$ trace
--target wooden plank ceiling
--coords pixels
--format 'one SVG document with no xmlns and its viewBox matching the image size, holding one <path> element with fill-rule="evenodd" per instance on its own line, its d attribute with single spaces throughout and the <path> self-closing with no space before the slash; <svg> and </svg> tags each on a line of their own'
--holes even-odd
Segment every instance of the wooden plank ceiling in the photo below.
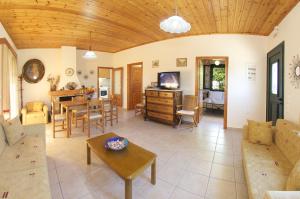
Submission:
<svg viewBox="0 0 300 199">
<path fill-rule="evenodd" d="M 139 45 L 180 36 L 220 33 L 232 33 L 262 35 L 269 35 L 275 27 L 300 0 L 178 0 L 179 15 L 183 16 L 187 21 L 191 23 L 192 28 L 190 32 L 180 35 L 173 35 L 162 31 L 159 27 L 160 21 L 174 14 L 174 0 L 0 0 L 0 20 L 14 41 L 17 47 L 21 49 L 26 48 L 58 48 L 64 45 L 76 46 L 80 49 L 87 49 L 89 45 L 89 32 L 92 31 L 92 46 L 93 50 L 108 52 L 116 52 Z"/>
</svg>

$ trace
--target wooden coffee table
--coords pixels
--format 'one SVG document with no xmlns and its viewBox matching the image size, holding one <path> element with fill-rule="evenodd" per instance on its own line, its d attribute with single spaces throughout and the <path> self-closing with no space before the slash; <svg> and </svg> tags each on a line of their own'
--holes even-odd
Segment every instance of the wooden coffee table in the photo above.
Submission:
<svg viewBox="0 0 300 199">
<path fill-rule="evenodd" d="M 153 153 L 145 149 L 130 142 L 129 143 L 127 148 L 121 151 L 113 151 L 105 149 L 104 144 L 105 146 L 105 141 L 109 138 L 117 136 L 115 133 L 110 133 L 92 138 L 87 140 L 87 164 L 91 164 L 91 150 L 125 181 L 125 199 L 132 199 L 132 180 L 141 174 L 147 168 L 151 165 L 151 183 L 155 186 L 156 180 L 156 154 Z"/>
</svg>

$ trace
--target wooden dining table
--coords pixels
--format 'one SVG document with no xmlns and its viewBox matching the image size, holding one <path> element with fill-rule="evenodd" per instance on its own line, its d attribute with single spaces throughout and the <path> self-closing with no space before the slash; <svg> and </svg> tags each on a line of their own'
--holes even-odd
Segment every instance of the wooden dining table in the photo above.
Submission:
<svg viewBox="0 0 300 199">
<path fill-rule="evenodd" d="M 70 101 L 66 101 L 60 102 L 61 106 L 65 109 L 66 113 L 67 129 L 67 138 L 69 138 L 71 136 L 72 132 L 72 116 L 71 111 L 76 109 L 77 108 L 82 106 L 86 106 L 89 101 L 93 101 L 102 100 L 106 101 L 106 102 L 110 100 L 110 99 L 103 98 L 101 99 L 96 99 L 86 100 Z"/>
</svg>

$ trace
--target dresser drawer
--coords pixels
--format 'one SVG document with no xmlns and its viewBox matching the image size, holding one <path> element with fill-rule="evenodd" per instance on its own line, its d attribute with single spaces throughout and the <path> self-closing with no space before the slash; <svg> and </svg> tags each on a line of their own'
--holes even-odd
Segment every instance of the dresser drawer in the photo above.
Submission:
<svg viewBox="0 0 300 199">
<path fill-rule="evenodd" d="M 146 91 L 146 96 L 154 96 L 154 97 L 158 96 L 158 91 Z"/>
<path fill-rule="evenodd" d="M 165 113 L 173 114 L 173 106 L 166 106 L 154 104 L 148 103 L 147 106 L 147 110 L 156 111 L 160 112 Z"/>
<path fill-rule="evenodd" d="M 155 103 L 165 105 L 173 105 L 173 99 L 163 98 L 148 97 L 147 99 L 147 103 Z"/>
<path fill-rule="evenodd" d="M 161 97 L 169 98 L 173 98 L 173 93 L 171 92 L 160 92 L 159 95 Z"/>
<path fill-rule="evenodd" d="M 149 111 L 147 112 L 148 116 L 155 118 L 161 119 L 169 121 L 173 121 L 173 115 L 171 115 L 159 113 Z"/>
</svg>

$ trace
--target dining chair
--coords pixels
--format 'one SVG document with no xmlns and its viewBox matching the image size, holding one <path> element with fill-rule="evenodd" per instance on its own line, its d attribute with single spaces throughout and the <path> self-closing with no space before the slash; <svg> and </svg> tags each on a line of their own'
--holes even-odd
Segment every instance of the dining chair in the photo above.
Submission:
<svg viewBox="0 0 300 199">
<path fill-rule="evenodd" d="M 79 106 L 75 108 L 72 111 L 72 122 L 73 124 L 75 121 L 75 126 L 77 129 L 78 125 L 78 120 L 83 120 L 83 118 L 82 118 L 87 112 L 86 106 Z M 85 101 L 86 99 L 86 97 L 84 96 L 76 96 L 72 98 L 72 101 Z"/>
<path fill-rule="evenodd" d="M 102 133 L 104 133 L 105 124 L 104 111 L 104 104 L 102 100 L 97 99 L 93 99 L 93 100 L 88 101 L 87 106 L 87 112 L 83 117 L 83 131 L 84 133 L 86 129 L 88 137 L 90 137 L 90 134 L 91 122 L 95 122 L 96 126 L 96 128 L 100 127 L 102 129 Z"/>
<path fill-rule="evenodd" d="M 113 121 L 117 121 L 115 122 L 118 123 L 118 103 L 117 98 L 113 95 L 112 94 L 110 102 L 111 106 L 111 125 L 113 125 Z"/>
<path fill-rule="evenodd" d="M 142 93 L 142 99 L 141 97 L 142 101 L 141 102 L 135 105 L 135 116 L 140 113 L 140 114 L 144 115 L 145 111 L 145 95 L 146 94 Z"/>
<path fill-rule="evenodd" d="M 177 109 L 176 114 L 179 119 L 179 123 L 178 126 L 180 126 L 182 122 L 183 117 L 188 116 L 186 117 L 191 117 L 193 120 L 193 126 L 197 127 L 198 123 L 199 106 L 198 105 L 198 96 L 190 95 L 184 95 L 183 99 L 183 103 L 181 105 L 177 105 Z"/>
<path fill-rule="evenodd" d="M 53 134 L 53 138 L 55 138 L 57 132 L 65 131 L 66 127 L 65 129 L 66 120 L 66 116 L 62 109 L 61 110 L 60 103 L 57 101 L 53 101 L 51 102 L 52 108 L 52 116 Z M 57 127 L 61 127 L 61 129 L 57 130 Z"/>
</svg>

